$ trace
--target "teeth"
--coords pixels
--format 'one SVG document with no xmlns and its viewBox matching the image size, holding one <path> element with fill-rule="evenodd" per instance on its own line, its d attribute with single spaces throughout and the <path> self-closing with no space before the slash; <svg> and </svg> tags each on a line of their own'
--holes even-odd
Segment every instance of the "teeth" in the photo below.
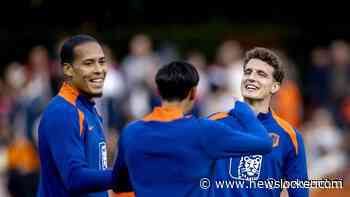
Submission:
<svg viewBox="0 0 350 197">
<path fill-rule="evenodd" d="M 250 85 L 246 85 L 246 88 L 249 89 L 256 90 L 258 88 L 256 86 Z"/>
<path fill-rule="evenodd" d="M 90 80 L 93 82 L 103 82 L 103 79 L 92 79 L 94 80 Z"/>
</svg>

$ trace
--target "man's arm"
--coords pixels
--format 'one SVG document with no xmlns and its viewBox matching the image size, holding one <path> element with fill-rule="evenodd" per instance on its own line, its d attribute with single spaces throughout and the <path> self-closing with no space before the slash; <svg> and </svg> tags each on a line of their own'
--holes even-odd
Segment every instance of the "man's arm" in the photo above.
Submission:
<svg viewBox="0 0 350 197">
<path fill-rule="evenodd" d="M 79 120 L 79 114 L 76 108 L 60 106 L 54 110 L 53 117 L 49 117 L 44 120 L 43 127 L 42 129 L 45 130 L 45 139 L 47 139 L 54 161 L 65 186 L 67 190 L 74 193 L 77 192 L 90 192 L 105 191 L 112 187 L 112 170 L 105 170 L 89 169 L 85 157 L 82 137 L 80 133 L 82 125 Z"/>
<path fill-rule="evenodd" d="M 236 101 L 235 106 L 229 113 L 229 115 L 234 117 L 240 124 L 244 129 L 243 132 L 246 132 L 266 139 L 266 135 L 268 135 L 268 131 L 266 129 L 257 117 L 256 113 L 252 109 L 247 103 L 239 101 Z M 267 132 L 262 132 L 262 131 L 266 131 Z"/>
<path fill-rule="evenodd" d="M 246 131 L 235 130 L 227 126 L 222 123 L 209 120 L 202 120 L 202 124 L 204 125 L 205 131 L 202 136 L 202 143 L 203 147 L 209 155 L 216 159 L 228 157 L 245 155 L 250 154 L 265 154 L 271 152 L 272 148 L 272 140 L 269 136 L 267 131 L 257 118 L 255 114 L 249 106 L 245 103 L 238 101 L 236 101 L 234 109 L 228 114 L 232 115 L 237 116 L 241 124 L 245 125 Z"/>
<path fill-rule="evenodd" d="M 303 181 L 308 180 L 307 169 L 306 155 L 305 152 L 304 145 L 301 134 L 297 132 L 296 131 L 298 146 L 296 151 L 296 147 L 292 147 L 294 148 L 290 151 L 289 151 L 286 163 L 285 173 L 284 176 L 286 180 L 291 181 L 298 181 L 296 180 Z M 306 188 L 301 188 L 295 189 L 289 188 L 288 191 L 289 197 L 305 197 L 309 196 L 309 190 Z"/>
<path fill-rule="evenodd" d="M 113 169 L 113 174 L 115 174 L 113 182 L 114 182 L 113 191 L 115 192 L 114 196 L 117 197 L 130 197 L 135 196 L 134 192 L 133 191 L 130 178 L 128 169 L 125 160 L 125 150 L 123 139 L 123 134 L 125 134 L 126 130 L 127 129 L 124 129 L 120 138 L 119 141 L 118 155 Z"/>
</svg>

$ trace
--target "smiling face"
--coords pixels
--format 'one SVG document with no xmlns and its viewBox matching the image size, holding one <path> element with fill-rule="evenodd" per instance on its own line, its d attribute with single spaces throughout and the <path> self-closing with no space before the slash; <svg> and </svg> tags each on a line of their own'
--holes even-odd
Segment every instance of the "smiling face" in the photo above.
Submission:
<svg viewBox="0 0 350 197">
<path fill-rule="evenodd" d="M 241 89 L 242 95 L 245 99 L 250 100 L 263 100 L 270 99 L 272 95 L 278 91 L 281 84 L 275 80 L 273 76 L 274 68 L 265 62 L 259 59 L 255 58 L 250 59 L 244 67 L 243 76 L 241 83 Z"/>
<path fill-rule="evenodd" d="M 87 42 L 82 44 L 78 45 L 74 48 L 74 59 L 72 64 L 65 64 L 64 71 L 66 75 L 70 77 L 70 81 L 72 85 L 84 94 L 90 98 L 94 97 L 98 97 L 102 96 L 102 92 L 107 69 L 107 65 L 106 58 L 102 49 L 100 45 L 96 42 Z"/>
</svg>

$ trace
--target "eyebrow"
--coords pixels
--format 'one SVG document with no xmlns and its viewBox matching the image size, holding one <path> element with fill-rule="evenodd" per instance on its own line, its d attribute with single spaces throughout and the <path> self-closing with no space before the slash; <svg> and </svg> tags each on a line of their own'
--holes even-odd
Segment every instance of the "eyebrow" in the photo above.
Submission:
<svg viewBox="0 0 350 197">
<path fill-rule="evenodd" d="M 257 72 L 263 73 L 267 74 L 268 73 L 262 70 L 257 70 Z"/>
<path fill-rule="evenodd" d="M 106 59 L 106 57 L 105 56 L 101 56 L 103 57 L 91 58 L 84 59 L 82 60 L 83 62 L 90 61 L 96 61 L 94 60 L 98 61 L 102 59 Z"/>
<path fill-rule="evenodd" d="M 95 59 L 91 58 L 86 59 L 82 60 L 82 62 L 95 61 Z"/>
<path fill-rule="evenodd" d="M 244 68 L 243 71 L 244 72 L 248 71 L 252 71 L 254 69 L 248 68 Z"/>
</svg>

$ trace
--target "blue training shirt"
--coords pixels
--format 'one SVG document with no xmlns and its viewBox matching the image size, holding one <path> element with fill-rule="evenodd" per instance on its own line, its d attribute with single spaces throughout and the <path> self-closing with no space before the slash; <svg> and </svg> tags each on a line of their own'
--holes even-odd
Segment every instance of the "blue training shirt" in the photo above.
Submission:
<svg viewBox="0 0 350 197">
<path fill-rule="evenodd" d="M 224 197 L 240 196 L 243 197 L 279 197 L 281 192 L 280 186 L 283 182 L 280 180 L 297 181 L 303 181 L 308 180 L 306 159 L 303 141 L 301 134 L 286 121 L 279 117 L 273 112 L 259 113 L 258 118 L 267 130 L 273 141 L 273 149 L 271 153 L 265 155 L 257 154 L 253 154 L 239 157 L 220 160 L 216 162 L 216 175 L 215 180 L 222 183 L 216 190 L 217 196 Z M 238 123 L 237 119 L 233 116 L 229 116 L 232 112 L 227 113 L 221 112 L 213 115 L 208 118 L 218 121 L 227 125 L 234 129 L 242 129 L 242 125 Z M 287 183 L 285 185 L 288 189 L 289 197 L 306 197 L 310 194 L 307 188 L 291 188 L 293 187 L 301 187 L 295 181 L 294 186 Z M 261 189 L 258 184 L 264 185 Z M 269 182 L 262 182 L 265 180 L 269 180 Z"/>
<path fill-rule="evenodd" d="M 115 167 L 118 174 L 115 192 L 123 192 L 133 190 L 137 197 L 168 197 L 191 196 L 195 197 L 200 196 L 213 196 L 214 194 L 210 188 L 204 189 L 200 187 L 200 181 L 204 178 L 212 179 L 215 171 L 215 160 L 229 157 L 233 157 L 251 153 L 256 154 L 262 154 L 270 152 L 272 147 L 272 140 L 268 135 L 266 130 L 258 120 L 253 112 L 246 103 L 237 102 L 233 111 L 234 115 L 238 117 L 242 124 L 246 125 L 247 129 L 241 132 L 237 129 L 231 129 L 223 124 L 206 119 L 200 119 L 189 116 L 184 116 L 180 110 L 169 107 L 156 107 L 152 113 L 148 115 L 142 120 L 136 121 L 130 124 L 123 130 L 122 135 L 119 141 L 119 152 Z M 131 185 L 121 188 L 125 180 L 123 174 L 128 176 Z"/>
<path fill-rule="evenodd" d="M 39 150 L 41 169 L 38 197 L 108 197 L 107 189 L 111 188 L 113 183 L 112 178 L 112 171 L 107 169 L 107 154 L 105 138 L 103 133 L 100 116 L 97 113 L 93 102 L 87 99 L 71 86 L 65 83 L 61 88 L 59 94 L 52 99 L 43 114 L 40 123 L 38 132 L 39 138 Z"/>
</svg>

